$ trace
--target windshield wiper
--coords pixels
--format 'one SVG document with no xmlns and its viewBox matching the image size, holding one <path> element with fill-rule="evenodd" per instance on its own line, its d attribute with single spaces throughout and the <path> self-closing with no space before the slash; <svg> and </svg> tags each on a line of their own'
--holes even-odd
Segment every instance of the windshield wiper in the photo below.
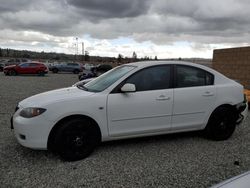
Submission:
<svg viewBox="0 0 250 188">
<path fill-rule="evenodd" d="M 78 84 L 77 86 L 76 84 L 77 88 L 87 91 L 89 91 L 88 88 L 87 88 L 82 84 Z"/>
</svg>

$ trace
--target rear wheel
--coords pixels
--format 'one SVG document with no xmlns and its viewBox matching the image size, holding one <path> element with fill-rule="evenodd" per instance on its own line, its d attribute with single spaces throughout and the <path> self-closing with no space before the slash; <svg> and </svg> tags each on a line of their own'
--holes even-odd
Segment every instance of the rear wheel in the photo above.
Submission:
<svg viewBox="0 0 250 188">
<path fill-rule="evenodd" d="M 54 73 L 58 73 L 58 69 L 57 68 L 53 68 L 55 69 L 52 69 L 53 74 Z"/>
<path fill-rule="evenodd" d="M 40 76 L 44 76 L 45 72 L 44 74 L 44 71 L 39 71 L 36 73 Z"/>
<path fill-rule="evenodd" d="M 207 137 L 213 140 L 218 140 L 216 141 L 224 140 L 228 139 L 233 133 L 235 129 L 236 125 L 236 116 L 233 110 L 227 107 L 219 107 L 219 108 L 215 110 L 211 116 L 205 129 L 205 133 Z"/>
<path fill-rule="evenodd" d="M 72 72 L 75 74 L 79 74 L 79 70 L 76 69 Z"/>
<path fill-rule="evenodd" d="M 17 72 L 14 70 L 9 70 L 8 73 L 8 75 L 13 76 L 17 75 Z"/>
<path fill-rule="evenodd" d="M 54 147 L 59 154 L 64 160 L 69 161 L 74 161 L 79 160 L 85 158 L 91 154 L 100 141 L 100 135 L 98 131 L 91 123 L 90 121 L 82 118 L 75 118 L 77 119 L 72 119 L 67 121 L 63 123 L 57 131 L 55 135 L 54 143 Z"/>
</svg>

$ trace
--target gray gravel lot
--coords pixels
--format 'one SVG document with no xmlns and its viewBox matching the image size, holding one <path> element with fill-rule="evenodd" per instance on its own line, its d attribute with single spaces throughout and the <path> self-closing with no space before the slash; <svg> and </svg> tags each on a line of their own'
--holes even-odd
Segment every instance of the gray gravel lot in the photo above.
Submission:
<svg viewBox="0 0 250 188">
<path fill-rule="evenodd" d="M 49 74 L 44 77 L 34 76 L 23 76 L 7 77 L 0 73 L 0 187 L 182 187 L 207 187 L 226 179 L 246 171 L 250 169 L 250 123 L 249 118 L 237 128 L 235 133 L 229 140 L 218 142 L 208 140 L 196 133 L 177 134 L 126 140 L 104 143 L 87 159 L 75 162 L 65 162 L 60 160 L 60 158 L 47 151 L 36 151 L 25 148 L 17 143 L 11 130 L 9 121 L 11 116 L 18 101 L 34 94 L 53 89 L 69 86 L 77 81 L 77 76 L 72 74 Z"/>
</svg>

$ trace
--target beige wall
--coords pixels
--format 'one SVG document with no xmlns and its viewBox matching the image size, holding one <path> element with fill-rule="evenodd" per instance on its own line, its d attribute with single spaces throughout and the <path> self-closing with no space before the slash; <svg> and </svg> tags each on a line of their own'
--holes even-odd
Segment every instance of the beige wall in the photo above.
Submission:
<svg viewBox="0 0 250 188">
<path fill-rule="evenodd" d="M 214 69 L 222 73 L 228 77 L 232 79 L 234 79 L 240 81 L 240 83 L 244 85 L 244 87 L 250 89 L 250 47 L 240 47 L 238 48 L 220 49 L 214 50 L 213 56 L 213 60 L 212 65 Z"/>
</svg>

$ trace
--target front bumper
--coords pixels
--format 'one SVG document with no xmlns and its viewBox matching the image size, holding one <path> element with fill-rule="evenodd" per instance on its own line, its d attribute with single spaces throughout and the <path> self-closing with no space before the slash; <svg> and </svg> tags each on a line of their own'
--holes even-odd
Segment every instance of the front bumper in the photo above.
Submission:
<svg viewBox="0 0 250 188">
<path fill-rule="evenodd" d="M 43 116 L 43 114 L 39 116 L 31 118 L 24 118 L 18 115 L 20 110 L 18 110 L 11 119 L 11 128 L 14 129 L 14 133 L 17 140 L 21 145 L 29 148 L 46 150 L 47 148 L 48 135 L 49 135 L 53 123 L 47 120 Z"/>
</svg>

